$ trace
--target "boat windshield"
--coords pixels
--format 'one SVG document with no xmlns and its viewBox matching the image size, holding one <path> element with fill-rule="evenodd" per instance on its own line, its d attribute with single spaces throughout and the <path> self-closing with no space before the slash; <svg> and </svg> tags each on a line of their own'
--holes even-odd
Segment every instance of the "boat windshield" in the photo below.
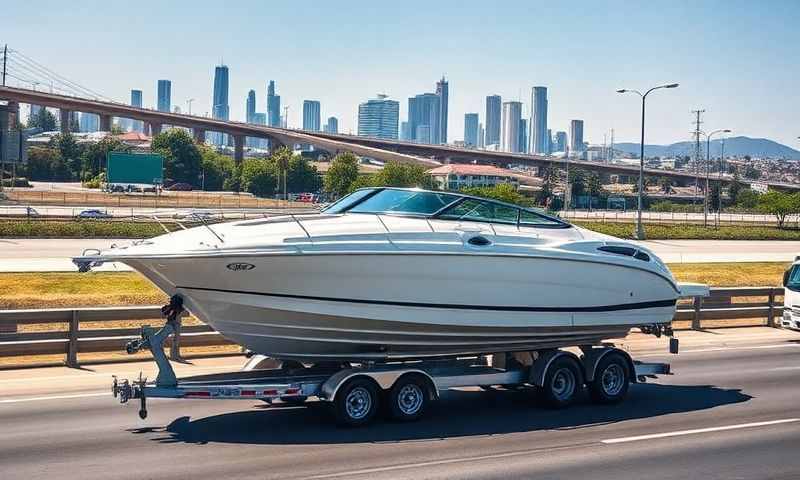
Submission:
<svg viewBox="0 0 800 480">
<path fill-rule="evenodd" d="M 448 220 L 470 221 L 509 224 L 536 227 L 569 228 L 569 224 L 560 220 L 535 211 L 500 202 L 452 193 L 405 189 L 379 188 L 371 188 L 358 190 L 327 207 L 323 212 L 328 213 L 341 213 L 345 212 L 360 213 L 413 215 Z"/>
</svg>

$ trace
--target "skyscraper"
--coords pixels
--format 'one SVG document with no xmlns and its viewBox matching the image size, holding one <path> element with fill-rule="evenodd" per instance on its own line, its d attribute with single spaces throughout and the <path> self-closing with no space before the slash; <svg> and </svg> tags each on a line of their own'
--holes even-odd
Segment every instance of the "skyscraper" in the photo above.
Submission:
<svg viewBox="0 0 800 480">
<path fill-rule="evenodd" d="M 323 130 L 325 133 L 338 134 L 338 118 L 331 116 L 327 120 Z"/>
<path fill-rule="evenodd" d="M 498 95 L 491 95 L 486 97 L 485 133 L 485 139 L 484 146 L 495 145 L 500 145 L 501 121 L 501 97 Z"/>
<path fill-rule="evenodd" d="M 399 106 L 399 102 L 393 100 L 389 100 L 387 95 L 383 94 L 378 94 L 376 99 L 371 99 L 359 105 L 358 126 L 358 135 L 363 136 L 387 139 L 398 139 Z"/>
<path fill-rule="evenodd" d="M 547 144 L 545 153 L 549 155 L 550 154 L 552 153 L 553 139 L 552 129 L 547 129 L 547 134 L 546 138 Z"/>
<path fill-rule="evenodd" d="M 401 121 L 400 134 L 400 140 L 412 140 L 412 137 L 410 131 L 410 125 L 408 121 L 403 121 L 402 123 Z"/>
<path fill-rule="evenodd" d="M 531 116 L 530 152 L 537 154 L 547 154 L 547 117 L 548 111 L 547 88 L 542 86 L 532 87 L 531 100 L 532 109 Z"/>
<path fill-rule="evenodd" d="M 255 123 L 256 105 L 256 91 L 251 89 L 248 94 L 246 105 L 246 123 Z"/>
<path fill-rule="evenodd" d="M 320 131 L 321 118 L 320 113 L 320 102 L 315 100 L 304 100 L 303 105 L 303 121 L 302 126 L 303 130 L 314 131 Z"/>
<path fill-rule="evenodd" d="M 79 126 L 81 132 L 95 132 L 99 130 L 99 117 L 95 114 L 82 112 L 80 115 Z"/>
<path fill-rule="evenodd" d="M 566 152 L 567 144 L 567 133 L 563 131 L 557 131 L 555 135 L 554 145 L 552 150 L 558 152 Z"/>
<path fill-rule="evenodd" d="M 131 90 L 131 107 L 135 107 L 142 108 L 142 90 Z M 130 126 L 131 131 L 138 132 L 144 131 L 144 126 L 141 120 L 127 120 L 126 124 Z"/>
<path fill-rule="evenodd" d="M 482 123 L 479 123 L 478 132 L 478 140 L 477 147 L 479 148 L 483 148 L 484 146 L 485 133 L 484 128 Z"/>
<path fill-rule="evenodd" d="M 466 147 L 478 147 L 479 123 L 479 118 L 478 113 L 466 113 L 464 118 L 464 143 Z"/>
<path fill-rule="evenodd" d="M 269 126 L 277 127 L 281 127 L 280 96 L 275 94 L 275 82 L 271 79 L 268 84 L 267 95 L 267 120 Z"/>
<path fill-rule="evenodd" d="M 438 142 L 440 111 L 440 96 L 432 93 L 424 93 L 408 99 L 408 115 L 409 131 L 411 135 L 411 139 L 420 143 L 434 144 Z M 427 133 L 420 138 L 417 134 L 419 127 L 427 126 L 427 130 L 423 129 L 423 131 Z"/>
<path fill-rule="evenodd" d="M 502 103 L 502 127 L 500 147 L 502 151 L 511 152 L 519 152 L 519 131 L 521 116 L 522 106 L 521 102 L 511 101 Z"/>
<path fill-rule="evenodd" d="M 449 85 L 443 76 L 441 80 L 436 83 L 436 94 L 439 98 L 439 105 L 438 122 L 439 126 L 435 143 L 446 144 L 448 140 L 448 115 Z"/>
<path fill-rule="evenodd" d="M 171 80 L 158 80 L 157 85 L 157 110 L 163 112 L 171 112 Z"/>
<path fill-rule="evenodd" d="M 519 135 L 518 146 L 519 152 L 524 153 L 528 153 L 528 120 L 521 117 L 519 125 Z"/>
<path fill-rule="evenodd" d="M 215 67 L 214 83 L 212 105 L 212 117 L 216 119 L 229 120 L 229 71 L 227 65 L 220 65 Z M 215 133 L 213 142 L 217 145 L 222 145 L 227 143 L 226 135 L 219 133 Z"/>
<path fill-rule="evenodd" d="M 584 126 L 584 121 L 575 119 L 570 121 L 569 148 L 569 154 L 573 157 L 584 150 L 583 130 Z"/>
</svg>

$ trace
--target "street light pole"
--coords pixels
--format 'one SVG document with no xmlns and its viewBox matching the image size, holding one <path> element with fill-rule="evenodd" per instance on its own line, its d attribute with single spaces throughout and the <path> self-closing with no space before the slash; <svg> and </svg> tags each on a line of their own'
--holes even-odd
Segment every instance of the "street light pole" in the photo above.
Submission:
<svg viewBox="0 0 800 480">
<path fill-rule="evenodd" d="M 643 94 L 637 90 L 621 89 L 617 90 L 617 93 L 635 93 L 639 95 L 642 101 L 641 120 L 640 164 L 638 184 L 637 207 L 636 239 L 640 240 L 645 240 L 645 235 L 642 223 L 643 196 L 644 180 L 644 156 L 645 134 L 645 114 L 646 98 L 652 91 L 663 88 L 676 88 L 680 84 L 674 83 L 652 87 Z"/>
<path fill-rule="evenodd" d="M 709 207 L 709 187 L 710 165 L 710 142 L 712 136 L 718 133 L 729 133 L 732 131 L 729 129 L 721 129 L 710 132 L 706 135 L 707 141 L 707 153 L 705 186 L 704 205 L 704 227 L 707 227 L 707 219 Z M 719 194 L 721 198 L 721 196 L 721 185 Z"/>
<path fill-rule="evenodd" d="M 718 182 L 719 186 L 718 205 L 716 217 L 716 227 L 719 228 L 721 220 L 722 196 L 722 172 L 724 165 L 724 153 L 725 137 L 723 137 L 721 141 L 721 146 L 720 163 L 718 171 Z"/>
</svg>

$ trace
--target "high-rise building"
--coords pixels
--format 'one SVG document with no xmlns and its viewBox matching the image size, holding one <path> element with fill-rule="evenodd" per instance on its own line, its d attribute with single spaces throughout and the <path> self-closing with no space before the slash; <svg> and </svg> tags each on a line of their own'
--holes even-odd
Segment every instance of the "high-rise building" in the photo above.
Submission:
<svg viewBox="0 0 800 480">
<path fill-rule="evenodd" d="M 548 155 L 552 153 L 553 139 L 552 129 L 547 129 L 547 134 L 546 138 L 547 144 L 545 153 Z"/>
<path fill-rule="evenodd" d="M 157 110 L 163 112 L 171 112 L 171 80 L 158 80 L 157 85 Z"/>
<path fill-rule="evenodd" d="M 552 151 L 559 152 L 566 152 L 567 144 L 567 133 L 563 131 L 556 131 L 554 138 L 554 143 Z"/>
<path fill-rule="evenodd" d="M 303 121 L 302 126 L 303 130 L 314 131 L 320 131 L 321 122 L 320 107 L 320 102 L 315 100 L 304 100 L 303 105 Z"/>
<path fill-rule="evenodd" d="M 506 152 L 519 152 L 519 131 L 522 108 L 522 102 L 512 101 L 502 103 L 502 125 L 500 149 Z"/>
<path fill-rule="evenodd" d="M 229 103 L 229 71 L 227 65 L 220 65 L 215 67 L 214 83 L 212 105 L 212 117 L 216 119 L 229 120 L 229 114 L 230 110 Z M 217 145 L 222 145 L 227 144 L 227 135 L 215 132 L 213 135 L 213 143 Z"/>
<path fill-rule="evenodd" d="M 466 147 L 471 147 L 473 148 L 478 147 L 479 123 L 479 118 L 478 113 L 466 113 L 464 119 L 464 143 Z"/>
<path fill-rule="evenodd" d="M 575 119 L 570 121 L 569 148 L 569 153 L 573 156 L 577 155 L 584 150 L 584 142 L 583 135 L 584 121 Z"/>
<path fill-rule="evenodd" d="M 323 132 L 333 134 L 338 134 L 338 119 L 332 116 L 327 119 L 325 126 L 323 128 Z"/>
<path fill-rule="evenodd" d="M 267 95 L 267 120 L 269 126 L 278 127 L 282 126 L 281 120 L 280 103 L 280 96 L 275 94 L 275 82 L 271 79 L 268 84 Z"/>
<path fill-rule="evenodd" d="M 95 114 L 82 112 L 80 114 L 79 126 L 81 132 L 95 132 L 99 130 L 99 116 Z"/>
<path fill-rule="evenodd" d="M 403 121 L 402 123 L 401 121 L 400 132 L 400 140 L 412 140 L 412 136 L 410 132 L 410 125 L 408 121 Z"/>
<path fill-rule="evenodd" d="M 267 149 L 267 139 L 263 138 L 248 137 L 246 142 L 249 147 L 256 148 Z M 267 125 L 267 118 L 266 113 L 260 112 L 254 112 L 249 123 L 252 123 L 258 125 Z"/>
<path fill-rule="evenodd" d="M 254 119 L 256 111 L 256 91 L 251 89 L 248 94 L 246 105 L 246 123 L 255 123 Z"/>
<path fill-rule="evenodd" d="M 477 146 L 479 148 L 483 148 L 484 146 L 484 142 L 485 134 L 484 127 L 482 123 L 479 123 L 478 131 Z"/>
<path fill-rule="evenodd" d="M 433 144 L 438 143 L 438 134 L 440 131 L 439 123 L 440 115 L 440 96 L 433 93 L 424 93 L 408 99 L 408 113 L 409 131 L 412 135 L 411 139 L 419 143 Z M 428 132 L 423 138 L 416 136 L 420 126 L 428 126 L 427 130 L 421 130 Z"/>
<path fill-rule="evenodd" d="M 415 132 L 415 140 L 420 143 L 429 144 L 431 143 L 431 129 L 430 125 L 418 125 Z"/>
<path fill-rule="evenodd" d="M 438 130 L 435 143 L 446 144 L 448 140 L 448 111 L 449 89 L 449 85 L 444 76 L 436 84 L 436 95 L 439 97 Z"/>
<path fill-rule="evenodd" d="M 548 141 L 547 130 L 548 101 L 547 98 L 547 87 L 537 86 L 532 88 L 531 99 L 532 108 L 530 126 L 531 130 L 530 137 L 530 149 L 531 153 L 540 154 L 546 154 Z"/>
<path fill-rule="evenodd" d="M 522 153 L 528 153 L 527 145 L 528 147 L 528 120 L 521 117 L 519 125 L 518 151 Z"/>
<path fill-rule="evenodd" d="M 378 94 L 376 99 L 371 99 L 359 105 L 358 116 L 358 135 L 363 136 L 387 139 L 398 139 L 399 106 L 399 102 L 393 100 L 389 100 L 387 95 L 383 94 Z"/>
<path fill-rule="evenodd" d="M 130 106 L 135 107 L 141 108 L 143 104 L 142 91 L 134 89 L 131 92 Z M 143 123 L 142 121 L 126 119 L 126 125 L 131 131 L 138 132 L 143 132 Z"/>
<path fill-rule="evenodd" d="M 501 123 L 501 97 L 498 95 L 491 95 L 486 97 L 485 133 L 485 137 L 484 146 L 495 145 L 500 145 Z"/>
</svg>

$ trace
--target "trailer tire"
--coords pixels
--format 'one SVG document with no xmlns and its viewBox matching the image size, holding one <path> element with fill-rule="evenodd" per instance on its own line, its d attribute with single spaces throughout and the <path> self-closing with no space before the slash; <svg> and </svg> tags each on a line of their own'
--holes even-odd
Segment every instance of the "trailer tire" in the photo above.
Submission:
<svg viewBox="0 0 800 480">
<path fill-rule="evenodd" d="M 544 379 L 543 386 L 538 387 L 538 396 L 545 406 L 552 408 L 565 408 L 573 403 L 582 385 L 581 369 L 574 359 L 568 356 L 560 356 L 554 360 L 548 368 Z"/>
<path fill-rule="evenodd" d="M 629 388 L 631 375 L 630 369 L 627 360 L 621 355 L 613 352 L 604 356 L 597 365 L 595 371 L 594 379 L 589 385 L 589 390 L 590 396 L 593 402 L 603 404 L 611 404 L 621 402 L 626 396 Z"/>
<path fill-rule="evenodd" d="M 394 384 L 388 393 L 389 412 L 392 419 L 399 421 L 406 422 L 414 421 L 423 416 L 428 406 L 431 395 L 429 391 L 430 387 L 428 379 L 418 374 L 407 374 L 400 377 Z"/>
<path fill-rule="evenodd" d="M 337 390 L 333 405 L 336 421 L 340 426 L 353 427 L 366 425 L 372 420 L 379 408 L 380 398 L 379 389 L 373 380 L 361 376 L 348 381 Z"/>
</svg>

